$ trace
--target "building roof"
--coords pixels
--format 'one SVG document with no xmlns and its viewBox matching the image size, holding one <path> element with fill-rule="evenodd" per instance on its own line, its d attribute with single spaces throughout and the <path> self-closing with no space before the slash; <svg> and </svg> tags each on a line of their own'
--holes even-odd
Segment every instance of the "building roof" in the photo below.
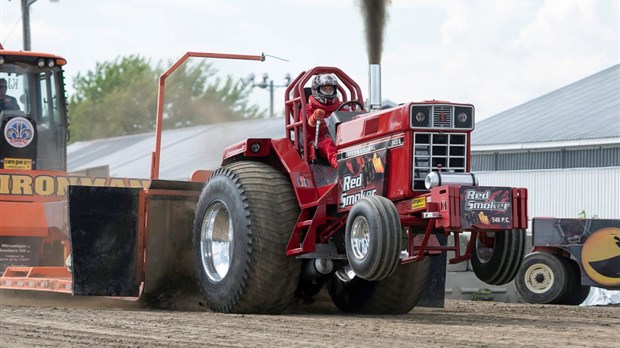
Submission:
<svg viewBox="0 0 620 348">
<path fill-rule="evenodd" d="M 518 144 L 529 144 L 558 142 L 563 143 L 572 142 L 576 145 L 610 143 L 620 143 L 620 63 L 576 82 L 493 116 L 477 123 L 472 136 L 473 151 L 495 145 Z"/>
<path fill-rule="evenodd" d="M 218 168 L 221 164 L 224 148 L 249 138 L 283 138 L 285 134 L 284 118 L 265 119 L 216 124 L 169 130 L 162 132 L 162 140 L 159 178 L 166 179 L 187 180 L 196 169 L 205 169 L 212 170 Z M 115 177 L 150 178 L 151 154 L 154 150 L 155 142 L 155 132 L 142 134 L 79 142 L 68 145 L 68 169 L 70 173 L 90 168 L 109 165 L 109 175 Z"/>
</svg>

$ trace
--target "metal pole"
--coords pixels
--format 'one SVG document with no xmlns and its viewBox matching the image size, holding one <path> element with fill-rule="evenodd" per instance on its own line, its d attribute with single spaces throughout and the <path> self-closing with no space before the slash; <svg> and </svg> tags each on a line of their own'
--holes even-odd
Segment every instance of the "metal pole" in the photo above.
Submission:
<svg viewBox="0 0 620 348">
<path fill-rule="evenodd" d="M 38 0 L 21 0 L 22 13 L 23 35 L 23 47 L 24 51 L 31 51 L 31 41 L 30 26 L 30 22 L 29 7 Z M 57 0 L 49 0 L 53 2 L 57 2 Z"/>
<path fill-rule="evenodd" d="M 31 51 L 30 38 L 30 25 L 29 8 L 30 4 L 34 2 L 29 0 L 21 0 L 22 12 L 23 35 L 23 47 L 24 51 Z"/>
<path fill-rule="evenodd" d="M 274 110 L 273 112 L 274 106 L 274 83 L 272 79 L 270 82 L 270 117 L 274 117 Z"/>
</svg>

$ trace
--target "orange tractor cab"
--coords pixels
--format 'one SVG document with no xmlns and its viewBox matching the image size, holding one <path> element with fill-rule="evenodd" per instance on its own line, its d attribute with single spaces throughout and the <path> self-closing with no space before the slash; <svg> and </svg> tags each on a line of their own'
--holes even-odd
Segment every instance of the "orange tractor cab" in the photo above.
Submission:
<svg viewBox="0 0 620 348">
<path fill-rule="evenodd" d="M 470 141 L 474 123 L 473 105 L 433 100 L 407 103 L 384 109 L 376 92 L 371 94 L 368 110 L 358 84 L 337 67 L 317 67 L 300 73 L 285 91 L 285 138 L 271 139 L 258 136 L 228 147 L 223 154 L 222 166 L 211 173 L 199 172 L 188 182 L 158 180 L 164 79 L 189 56 L 259 60 L 264 57 L 189 53 L 160 77 L 156 149 L 153 154 L 152 179 L 149 188 L 140 189 L 70 186 L 69 195 L 74 295 L 145 296 L 180 287 L 183 279 L 198 287 L 212 310 L 239 313 L 281 313 L 294 299 L 311 302 L 324 286 L 336 306 L 347 313 L 407 313 L 419 302 L 432 269 L 430 259 L 443 252 L 453 251 L 452 263 L 470 260 L 476 275 L 486 283 L 498 285 L 512 281 L 523 259 L 527 213 L 527 191 L 522 188 L 479 186 L 470 169 Z M 308 88 L 314 75 L 332 73 L 339 79 L 338 97 L 354 111 L 337 110 L 325 121 L 337 149 L 338 169 L 320 162 L 309 137 L 314 130 L 307 123 Z M 379 68 L 371 66 L 370 91 L 378 91 Z M 456 238 L 465 230 L 472 235 L 466 249 L 462 251 Z M 445 243 L 447 236 L 455 237 L 454 247 Z M 443 285 L 437 294 L 443 299 Z"/>
</svg>

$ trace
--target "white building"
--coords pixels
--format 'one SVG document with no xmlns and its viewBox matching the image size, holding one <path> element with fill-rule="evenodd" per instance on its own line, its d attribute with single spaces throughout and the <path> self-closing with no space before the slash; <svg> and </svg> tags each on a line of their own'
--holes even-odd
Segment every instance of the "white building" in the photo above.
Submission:
<svg viewBox="0 0 620 348">
<path fill-rule="evenodd" d="M 477 124 L 472 136 L 472 169 L 477 175 L 482 186 L 511 186 L 528 188 L 530 218 L 538 216 L 571 218 L 585 212 L 586 217 L 597 216 L 601 218 L 611 218 L 620 219 L 620 65 L 616 65 L 605 70 L 482 121 Z"/>
</svg>

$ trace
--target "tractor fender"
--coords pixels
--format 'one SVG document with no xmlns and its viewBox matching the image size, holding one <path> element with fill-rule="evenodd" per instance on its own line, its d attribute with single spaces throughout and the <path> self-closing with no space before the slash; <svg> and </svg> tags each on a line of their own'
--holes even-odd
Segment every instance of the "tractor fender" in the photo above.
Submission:
<svg viewBox="0 0 620 348">
<path fill-rule="evenodd" d="M 228 165 L 235 162 L 245 160 L 251 160 L 265 163 L 278 170 L 288 176 L 293 186 L 300 207 L 304 207 L 310 205 L 316 205 L 321 197 L 313 176 L 310 166 L 303 159 L 289 140 L 284 138 L 280 139 L 249 138 L 242 142 L 232 145 L 225 149 L 222 165 Z"/>
<path fill-rule="evenodd" d="M 249 138 L 244 141 L 232 145 L 225 148 L 223 158 L 222 165 L 225 165 L 234 162 L 240 158 L 250 158 L 255 157 L 259 158 L 268 156 L 271 152 L 271 139 L 261 138 Z"/>
</svg>

